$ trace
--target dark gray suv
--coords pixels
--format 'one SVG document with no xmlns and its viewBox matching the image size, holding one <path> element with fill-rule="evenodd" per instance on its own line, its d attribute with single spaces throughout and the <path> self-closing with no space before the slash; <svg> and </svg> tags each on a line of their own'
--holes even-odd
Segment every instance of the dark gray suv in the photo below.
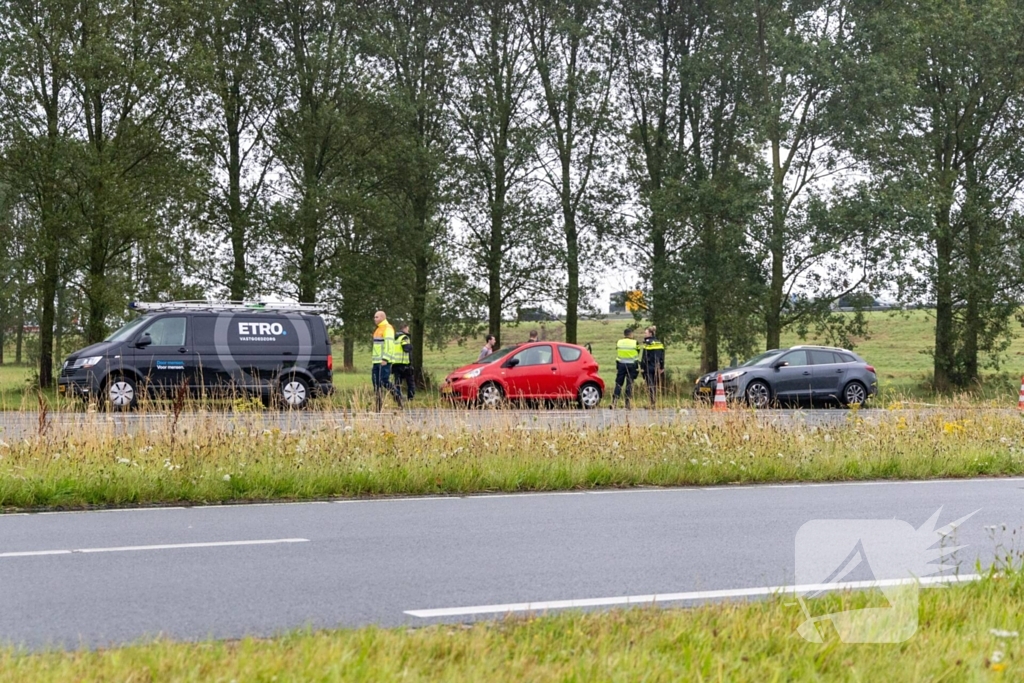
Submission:
<svg viewBox="0 0 1024 683">
<path fill-rule="evenodd" d="M 744 400 L 751 406 L 761 408 L 776 404 L 782 404 L 839 402 L 845 405 L 862 404 L 878 392 L 876 370 L 857 354 L 845 349 L 821 346 L 795 346 L 790 348 L 770 350 L 735 367 L 707 374 L 697 379 L 694 394 L 695 398 L 707 400 L 713 398 L 718 374 L 722 374 L 726 397 L 730 400 Z"/>
</svg>

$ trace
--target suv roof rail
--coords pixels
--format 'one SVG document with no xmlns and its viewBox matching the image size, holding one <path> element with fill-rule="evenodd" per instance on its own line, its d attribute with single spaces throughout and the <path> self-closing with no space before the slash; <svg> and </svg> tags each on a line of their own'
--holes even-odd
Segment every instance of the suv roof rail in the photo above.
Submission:
<svg viewBox="0 0 1024 683">
<path fill-rule="evenodd" d="M 819 345 L 797 345 L 790 348 L 797 349 L 815 349 L 835 351 L 845 351 L 847 350 L 840 347 Z"/>
<path fill-rule="evenodd" d="M 157 302 L 142 302 L 132 301 L 129 305 L 130 309 L 138 312 L 181 311 L 193 310 L 200 311 L 273 312 L 297 312 L 317 314 L 326 312 L 327 308 L 326 304 L 318 303 L 261 302 L 229 301 L 214 301 L 189 300 L 185 301 Z"/>
</svg>

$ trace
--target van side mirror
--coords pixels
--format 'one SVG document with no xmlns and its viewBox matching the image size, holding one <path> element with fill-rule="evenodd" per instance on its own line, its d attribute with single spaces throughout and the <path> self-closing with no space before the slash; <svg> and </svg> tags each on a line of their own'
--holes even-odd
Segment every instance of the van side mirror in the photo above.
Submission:
<svg viewBox="0 0 1024 683">
<path fill-rule="evenodd" d="M 146 333 L 136 341 L 135 346 L 138 348 L 143 348 L 147 347 L 153 343 L 151 335 L 148 333 Z"/>
</svg>

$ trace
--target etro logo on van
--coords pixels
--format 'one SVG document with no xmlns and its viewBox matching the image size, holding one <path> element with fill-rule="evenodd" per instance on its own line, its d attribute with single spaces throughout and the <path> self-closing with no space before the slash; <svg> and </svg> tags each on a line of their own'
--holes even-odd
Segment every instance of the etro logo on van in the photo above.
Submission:
<svg viewBox="0 0 1024 683">
<path fill-rule="evenodd" d="M 287 332 L 280 323 L 276 322 L 272 323 L 262 322 L 238 322 L 238 330 L 240 341 L 270 342 L 275 341 L 278 336 L 286 336 Z"/>
</svg>

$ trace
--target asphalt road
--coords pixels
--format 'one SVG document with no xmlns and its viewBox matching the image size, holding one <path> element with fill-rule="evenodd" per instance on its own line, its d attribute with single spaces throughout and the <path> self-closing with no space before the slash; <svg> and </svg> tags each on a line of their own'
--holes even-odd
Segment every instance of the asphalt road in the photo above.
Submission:
<svg viewBox="0 0 1024 683">
<path fill-rule="evenodd" d="M 498 410 L 412 409 L 380 413 L 356 411 L 312 411 L 245 413 L 215 412 L 184 413 L 179 417 L 178 430 L 188 430 L 207 424 L 229 429 L 274 428 L 285 430 L 335 429 L 347 426 L 381 426 L 393 430 L 477 429 L 491 427 L 515 427 L 538 430 L 571 428 L 578 429 L 600 429 L 618 425 L 683 424 L 703 420 L 724 420 L 737 413 L 715 413 L 707 408 L 696 409 L 570 410 Z M 37 412 L 0 411 L 0 440 L 23 439 L 43 433 L 58 437 L 99 430 L 107 430 L 122 433 L 169 428 L 175 419 L 168 413 L 57 413 L 48 415 L 42 423 Z M 855 416 L 870 423 L 901 418 L 914 419 L 937 414 L 962 415 L 962 410 L 943 408 L 926 408 L 911 410 L 879 410 L 863 409 L 856 412 L 844 409 L 791 410 L 763 410 L 752 413 L 762 424 L 784 426 L 841 426 Z M 1017 414 L 1014 410 L 985 409 L 987 413 Z"/>
<path fill-rule="evenodd" d="M 687 605 L 682 593 L 792 585 L 796 579 L 795 554 L 797 531 L 809 520 L 843 518 L 899 519 L 919 528 L 941 505 L 940 526 L 981 509 L 956 532 L 955 541 L 968 545 L 955 555 L 964 573 L 974 572 L 974 559 L 990 564 L 1001 538 L 1005 545 L 1024 524 L 1024 479 L 702 488 L 351 501 L 326 503 L 152 509 L 0 516 L 0 640 L 33 648 L 109 645 L 161 634 L 178 639 L 223 638 L 273 634 L 302 626 L 421 625 L 439 621 L 499 617 L 510 603 L 568 601 L 599 608 L 633 596 L 633 602 L 648 602 L 655 593 Z M 867 578 L 881 578 L 871 554 Z M 1008 527 L 992 538 L 990 526 Z M 866 580 L 865 574 L 850 574 L 849 580 Z"/>
</svg>

